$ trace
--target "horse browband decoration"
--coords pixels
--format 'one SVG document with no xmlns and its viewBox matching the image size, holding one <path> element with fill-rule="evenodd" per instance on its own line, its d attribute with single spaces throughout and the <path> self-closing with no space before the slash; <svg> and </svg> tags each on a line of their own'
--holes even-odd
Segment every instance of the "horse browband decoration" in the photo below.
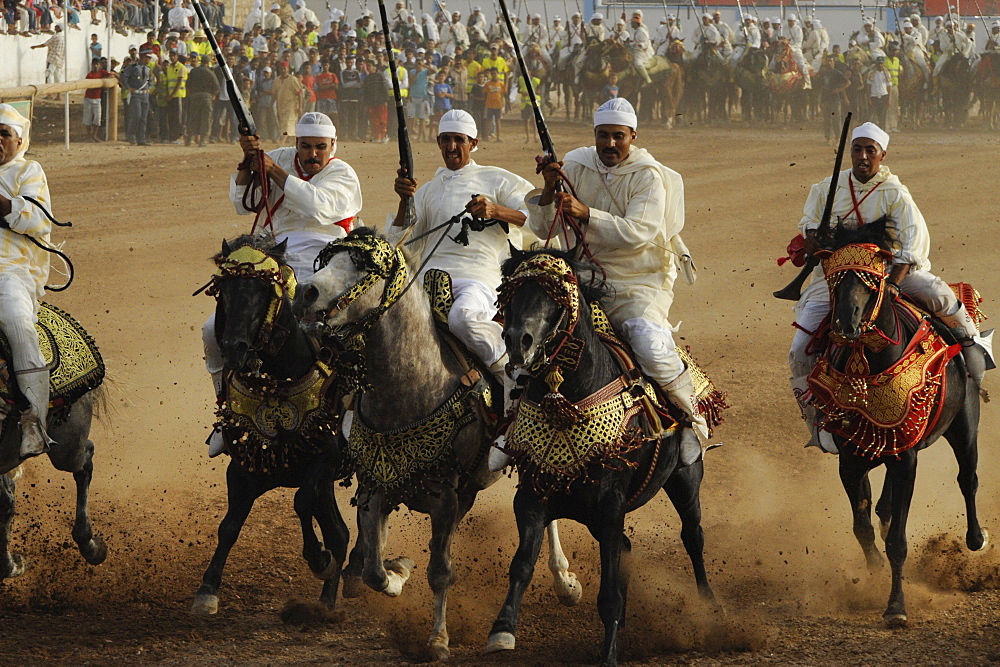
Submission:
<svg viewBox="0 0 1000 667">
<path fill-rule="evenodd" d="M 402 295 L 407 274 L 405 260 L 402 250 L 394 247 L 386 240 L 372 234 L 356 234 L 347 238 L 328 244 L 320 253 L 316 260 L 317 270 L 324 268 L 336 253 L 347 251 L 355 265 L 367 273 L 360 281 L 343 292 L 330 306 L 323 318 L 327 319 L 346 308 L 370 289 L 381 279 L 385 279 L 385 285 L 379 305 L 359 321 L 343 327 L 337 327 L 334 333 L 348 349 L 356 351 L 363 349 L 366 337 L 377 321 Z"/>
<path fill-rule="evenodd" d="M 882 332 L 878 331 L 875 321 L 885 299 L 885 286 L 888 275 L 888 266 L 893 256 L 891 252 L 873 244 L 851 244 L 834 251 L 822 250 L 815 255 L 820 259 L 829 289 L 831 304 L 833 304 L 835 292 L 843 277 L 849 273 L 854 273 L 868 288 L 877 293 L 876 301 L 860 325 L 861 334 L 855 343 L 877 351 L 883 349 L 891 340 Z M 843 345 L 849 342 L 847 338 L 838 332 L 831 331 L 830 338 L 836 345 Z"/>
<path fill-rule="evenodd" d="M 219 297 L 219 281 L 235 278 L 247 278 L 261 280 L 272 285 L 274 294 L 261 327 L 256 344 L 257 348 L 266 348 L 269 344 L 273 352 L 283 341 L 273 339 L 276 328 L 275 324 L 286 302 L 290 302 L 294 298 L 297 287 L 294 271 L 290 266 L 282 265 L 274 258 L 246 243 L 226 254 L 217 255 L 214 260 L 218 268 L 206 292 L 209 296 Z"/>
</svg>

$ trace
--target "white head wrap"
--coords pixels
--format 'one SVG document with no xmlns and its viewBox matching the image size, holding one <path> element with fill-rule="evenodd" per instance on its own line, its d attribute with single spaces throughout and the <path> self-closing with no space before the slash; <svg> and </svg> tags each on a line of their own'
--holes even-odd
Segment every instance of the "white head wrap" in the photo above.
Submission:
<svg viewBox="0 0 1000 667">
<path fill-rule="evenodd" d="M 279 10 L 280 10 L 280 5 L 276 3 L 275 3 L 270 6 L 270 11 Z"/>
<path fill-rule="evenodd" d="M 617 125 L 626 126 L 636 130 L 637 126 L 637 115 L 631 104 L 625 98 L 613 98 L 601 105 L 594 114 L 594 126 L 595 128 L 601 125 Z"/>
<path fill-rule="evenodd" d="M 781 22 L 780 17 L 775 17 L 770 20 L 771 25 L 780 25 Z"/>
<path fill-rule="evenodd" d="M 454 109 L 445 113 L 439 121 L 438 134 L 447 133 L 454 133 L 463 134 L 472 139 L 478 139 L 478 130 L 473 116 L 464 110 Z"/>
<path fill-rule="evenodd" d="M 787 15 L 787 20 L 791 22 L 793 22 L 797 21 L 797 16 L 793 13 L 791 13 Z"/>
<path fill-rule="evenodd" d="M 1000 20 L 996 20 L 992 22 L 991 27 L 992 28 L 1000 28 Z"/>
<path fill-rule="evenodd" d="M 822 24 L 819 18 L 813 18 L 812 21 L 813 27 L 817 29 L 822 29 Z"/>
<path fill-rule="evenodd" d="M 902 27 L 905 28 L 909 27 L 912 28 L 912 24 L 908 19 L 902 21 L 901 24 Z"/>
<path fill-rule="evenodd" d="M 595 12 L 591 17 L 590 21 L 599 20 L 603 20 L 603 14 L 599 12 Z"/>
<path fill-rule="evenodd" d="M 709 13 L 705 12 L 702 14 L 702 18 L 705 19 L 711 20 L 712 19 L 712 15 Z"/>
<path fill-rule="evenodd" d="M 672 14 L 667 14 L 666 17 L 669 20 L 676 20 L 676 16 L 675 15 L 671 13 Z"/>
<path fill-rule="evenodd" d="M 873 20 L 869 18 L 865 18 L 863 21 L 863 25 L 866 26 L 874 26 L 874 22 Z"/>
<path fill-rule="evenodd" d="M 337 139 L 337 130 L 331 119 L 325 113 L 317 112 L 306 112 L 301 117 L 295 127 L 296 137 L 316 137 L 333 139 Z"/>
<path fill-rule="evenodd" d="M 5 103 L 0 104 L 0 124 L 10 126 L 21 140 L 21 145 L 14 159 L 22 159 L 27 150 L 29 142 L 30 121 L 19 113 L 13 106 Z"/>
<path fill-rule="evenodd" d="M 641 9 L 637 9 L 632 12 L 632 16 L 638 16 L 641 18 L 645 17 L 644 16 L 643 12 Z"/>
<path fill-rule="evenodd" d="M 854 129 L 852 136 L 852 141 L 858 138 L 869 138 L 875 141 L 883 150 L 887 150 L 890 138 L 888 134 L 874 123 L 867 122 Z"/>
</svg>

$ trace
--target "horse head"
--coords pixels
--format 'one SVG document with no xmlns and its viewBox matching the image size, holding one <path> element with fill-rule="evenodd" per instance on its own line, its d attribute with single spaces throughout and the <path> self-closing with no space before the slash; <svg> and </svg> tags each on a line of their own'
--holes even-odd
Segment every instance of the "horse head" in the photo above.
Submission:
<svg viewBox="0 0 1000 667">
<path fill-rule="evenodd" d="M 600 299 L 605 293 L 604 288 L 593 279 L 595 268 L 572 260 L 572 251 L 567 252 L 550 249 L 520 251 L 513 249 L 512 258 L 503 264 L 503 280 L 499 292 L 498 302 L 504 321 L 503 336 L 512 368 L 524 368 L 533 375 L 542 371 L 572 336 L 582 317 L 589 321 L 590 313 L 588 303 Z"/>
<path fill-rule="evenodd" d="M 831 308 L 831 331 L 835 341 L 853 342 L 873 329 L 885 302 L 886 282 L 892 263 L 893 252 L 896 242 L 894 231 L 888 218 L 883 217 L 856 230 L 839 229 L 836 235 L 832 250 L 820 250 L 818 254 L 830 292 Z"/>
<path fill-rule="evenodd" d="M 223 241 L 221 252 L 212 258 L 218 268 L 207 292 L 217 299 L 216 334 L 223 357 L 226 370 L 240 370 L 247 364 L 253 352 L 274 353 L 282 344 L 287 333 L 290 301 L 296 290 L 294 271 L 284 261 L 286 241 L 276 244 L 271 238 L 243 235 L 231 242 Z"/>
<path fill-rule="evenodd" d="M 402 251 L 368 228 L 358 228 L 345 238 L 328 244 L 320 253 L 316 260 L 317 273 L 300 285 L 293 312 L 307 320 L 314 319 L 332 327 L 346 327 L 354 333 L 363 334 L 402 293 L 407 271 Z"/>
</svg>

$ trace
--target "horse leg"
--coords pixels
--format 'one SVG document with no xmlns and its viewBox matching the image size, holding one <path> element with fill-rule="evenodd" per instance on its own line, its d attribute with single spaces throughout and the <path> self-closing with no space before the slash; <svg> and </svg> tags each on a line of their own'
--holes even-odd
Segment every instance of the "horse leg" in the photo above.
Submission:
<svg viewBox="0 0 1000 667">
<path fill-rule="evenodd" d="M 706 600 L 715 603 L 715 597 L 708 580 L 704 559 L 704 534 L 701 524 L 702 512 L 700 502 L 700 487 L 703 477 L 703 461 L 698 460 L 695 464 L 675 469 L 663 487 L 682 521 L 681 538 L 691 561 L 699 593 Z"/>
<path fill-rule="evenodd" d="M 333 482 L 327 475 L 320 482 L 318 490 L 319 500 L 315 517 L 322 533 L 324 546 L 332 555 L 332 569 L 326 573 L 320 598 L 322 602 L 330 608 L 334 607 L 336 603 L 337 591 L 341 577 L 341 569 L 346 559 L 349 540 L 349 530 L 339 510 L 334 493 Z"/>
<path fill-rule="evenodd" d="M 575 573 L 569 571 L 569 563 L 562 549 L 556 521 L 552 521 L 546 529 L 549 540 L 549 555 L 548 566 L 553 575 L 553 586 L 558 599 L 564 606 L 574 606 L 580 601 L 582 594 L 582 589 Z"/>
<path fill-rule="evenodd" d="M 871 488 L 868 476 L 870 469 L 869 463 L 861 457 L 842 452 L 839 458 L 839 469 L 841 480 L 850 502 L 853 516 L 853 531 L 864 552 L 869 571 L 874 571 L 883 567 L 883 559 L 875 545 L 874 530 L 870 517 L 872 500 Z"/>
<path fill-rule="evenodd" d="M 338 572 L 344 559 L 337 561 L 332 554 L 317 538 L 313 521 L 320 513 L 320 487 L 324 480 L 317 472 L 323 469 L 323 466 L 314 466 L 294 496 L 294 509 L 300 521 L 303 540 L 302 556 L 318 579 L 325 581 Z M 330 479 L 324 479 L 327 485 L 331 484 Z"/>
<path fill-rule="evenodd" d="M 957 480 L 965 500 L 967 519 L 966 545 L 972 551 L 981 551 L 988 544 L 988 534 L 979 524 L 976 502 L 976 496 L 978 488 L 978 445 L 979 395 L 973 385 L 967 393 L 966 407 L 957 414 L 944 435 L 954 451 L 959 467 L 959 471 Z M 975 383 L 969 382 L 970 386 Z"/>
<path fill-rule="evenodd" d="M 454 581 L 450 550 L 455 530 L 461 518 L 472 504 L 468 499 L 463 498 L 463 507 L 459 507 L 459 498 L 455 492 L 443 492 L 440 497 L 440 502 L 431 515 L 432 538 L 429 545 L 430 557 L 427 573 L 429 584 L 434 594 L 434 625 L 427 644 L 428 654 L 434 661 L 446 661 L 449 657 L 449 639 L 446 622 L 448 593 Z"/>
<path fill-rule="evenodd" d="M 486 650 L 488 653 L 514 649 L 519 609 L 524 594 L 531 581 L 536 563 L 541 547 L 545 527 L 548 522 L 544 506 L 535 498 L 520 489 L 515 495 L 513 506 L 518 531 L 519 543 L 509 569 L 509 584 L 506 599 L 491 629 Z"/>
<path fill-rule="evenodd" d="M 625 590 L 622 585 L 623 579 L 621 557 L 624 545 L 624 500 L 616 489 L 611 498 L 606 493 L 598 500 L 599 512 L 596 520 L 600 545 L 601 569 L 601 582 L 597 601 L 599 613 L 605 629 L 601 661 L 603 665 L 617 665 L 618 634 L 625 614 Z"/>
<path fill-rule="evenodd" d="M 202 584 L 196 592 L 191 613 L 197 615 L 208 615 L 217 613 L 219 600 L 217 594 L 222 582 L 222 573 L 229 554 L 236 541 L 256 499 L 268 489 L 261 485 L 253 475 L 234 462 L 230 462 L 227 471 L 228 509 L 218 528 L 218 544 L 209 565 L 204 574 Z"/>
<path fill-rule="evenodd" d="M 12 525 L 15 512 L 15 475 L 20 472 L 19 467 L 13 471 L 0 475 L 0 581 L 22 575 L 25 569 L 26 559 L 20 554 L 10 552 L 9 547 Z"/>
<path fill-rule="evenodd" d="M 413 563 L 410 559 L 403 557 L 384 562 L 382 557 L 387 539 L 389 509 L 385 507 L 385 503 L 381 493 L 376 492 L 371 495 L 367 511 L 359 511 L 359 542 L 363 549 L 364 563 L 362 577 L 365 584 L 377 592 L 383 593 L 390 597 L 396 597 L 401 594 L 403 586 L 408 579 L 413 568 Z"/>
<path fill-rule="evenodd" d="M 891 523 L 885 545 L 892 572 L 892 583 L 888 606 L 882 618 L 888 627 L 903 627 L 907 621 L 903 590 L 903 568 L 907 556 L 906 525 L 912 497 L 916 474 L 917 462 L 917 453 L 912 449 L 901 454 L 898 458 L 887 463 L 887 475 L 892 477 L 893 491 Z"/>
<path fill-rule="evenodd" d="M 342 573 L 343 587 L 342 594 L 344 598 L 356 598 L 362 595 L 364 587 L 362 579 L 365 559 L 364 554 L 365 538 L 362 517 L 362 513 L 368 511 L 359 504 L 356 513 L 356 526 L 358 532 L 354 547 L 351 549 L 348 562 Z"/>
<path fill-rule="evenodd" d="M 73 472 L 76 489 L 76 508 L 74 525 L 72 531 L 72 536 L 85 560 L 92 565 L 98 565 L 104 562 L 107 556 L 107 546 L 100 536 L 94 535 L 89 515 L 89 489 L 93 474 L 93 463 L 92 459 L 94 451 L 93 442 L 88 439 L 84 444 L 86 460 L 81 470 Z"/>
<path fill-rule="evenodd" d="M 892 482 L 890 477 L 886 476 L 879 499 L 876 504 L 875 508 L 875 512 L 879 520 L 880 535 L 884 543 L 891 523 L 892 491 Z"/>
</svg>

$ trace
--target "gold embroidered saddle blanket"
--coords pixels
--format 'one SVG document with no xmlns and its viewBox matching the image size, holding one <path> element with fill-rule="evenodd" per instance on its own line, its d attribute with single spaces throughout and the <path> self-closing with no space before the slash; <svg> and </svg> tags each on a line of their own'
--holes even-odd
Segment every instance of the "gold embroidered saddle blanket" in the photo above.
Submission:
<svg viewBox="0 0 1000 667">
<path fill-rule="evenodd" d="M 95 341 L 75 318 L 64 311 L 48 303 L 40 302 L 36 328 L 43 357 L 50 370 L 50 408 L 54 411 L 49 418 L 63 419 L 77 399 L 101 385 L 105 375 L 105 365 Z M 20 405 L 24 400 L 17 386 L 12 367 L 10 344 L 0 331 L 0 399 L 11 405 Z"/>
</svg>

